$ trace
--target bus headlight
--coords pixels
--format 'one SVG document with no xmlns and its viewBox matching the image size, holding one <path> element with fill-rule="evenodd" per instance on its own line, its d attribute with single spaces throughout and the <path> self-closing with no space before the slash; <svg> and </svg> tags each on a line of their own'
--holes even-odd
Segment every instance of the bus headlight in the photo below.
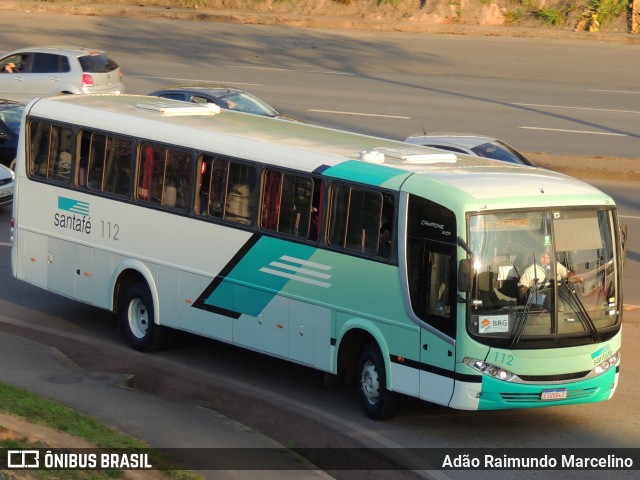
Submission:
<svg viewBox="0 0 640 480">
<path fill-rule="evenodd" d="M 515 374 L 498 366 L 493 365 L 480 360 L 473 359 L 468 357 L 463 358 L 463 363 L 464 363 L 479 372 L 490 377 L 505 381 L 511 381 L 515 376 Z"/>
<path fill-rule="evenodd" d="M 594 371 L 596 375 L 600 375 L 616 365 L 620 361 L 621 355 L 619 350 L 606 360 L 595 367 Z"/>
</svg>

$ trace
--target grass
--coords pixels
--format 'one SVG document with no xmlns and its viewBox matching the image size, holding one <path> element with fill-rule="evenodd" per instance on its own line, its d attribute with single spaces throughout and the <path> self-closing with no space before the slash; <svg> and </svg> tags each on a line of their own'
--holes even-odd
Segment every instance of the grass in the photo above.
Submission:
<svg viewBox="0 0 640 480">
<path fill-rule="evenodd" d="M 52 400 L 46 399 L 19 388 L 0 383 L 0 412 L 14 415 L 55 430 L 65 432 L 76 437 L 83 439 L 98 448 L 106 448 L 149 449 L 148 445 L 130 437 L 106 425 L 91 417 Z M 39 479 L 70 480 L 95 480 L 121 478 L 124 474 L 121 470 L 110 471 L 92 470 L 31 470 Z M 150 449 L 149 454 L 154 466 L 168 469 L 162 471 L 166 477 L 178 480 L 201 480 L 202 477 L 191 472 L 180 470 L 166 458 Z M 0 448 L 48 448 L 39 442 L 30 441 L 26 438 L 0 440 Z"/>
</svg>

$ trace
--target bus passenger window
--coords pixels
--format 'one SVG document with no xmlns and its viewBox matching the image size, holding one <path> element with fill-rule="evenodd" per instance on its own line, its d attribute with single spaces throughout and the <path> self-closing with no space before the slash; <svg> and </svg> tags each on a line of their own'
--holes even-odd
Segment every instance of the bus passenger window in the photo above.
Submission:
<svg viewBox="0 0 640 480">
<path fill-rule="evenodd" d="M 313 210 L 314 186 L 316 182 L 310 177 L 281 172 L 267 171 L 264 177 L 263 185 L 262 208 L 260 221 L 261 228 L 308 239 L 311 227 L 312 215 Z M 316 226 L 316 239 L 317 237 L 317 224 Z"/>
<path fill-rule="evenodd" d="M 393 197 L 376 191 L 357 188 L 337 183 L 332 190 L 329 230 L 329 243 L 349 250 L 356 251 L 372 256 L 377 256 L 381 258 L 388 258 L 390 254 L 391 241 L 394 221 Z M 380 248 L 381 239 L 385 243 L 384 248 Z"/>
<path fill-rule="evenodd" d="M 137 199 L 184 211 L 188 210 L 191 201 L 192 191 L 192 167 L 193 161 L 191 153 L 175 149 L 171 149 L 158 144 L 144 143 L 141 149 L 140 169 L 138 173 L 137 190 Z"/>
<path fill-rule="evenodd" d="M 66 183 L 70 180 L 71 167 L 73 151 L 73 129 L 45 122 L 34 120 L 30 124 L 30 137 L 29 170 L 30 174 L 48 179 Z"/>
<path fill-rule="evenodd" d="M 255 167 L 244 164 L 234 162 L 221 158 L 205 155 L 200 162 L 198 178 L 198 193 L 196 201 L 196 214 L 221 218 L 236 223 L 251 224 L 254 206 L 254 198 L 257 175 Z"/>
<path fill-rule="evenodd" d="M 133 148 L 133 142 L 128 139 L 107 136 L 100 133 L 83 130 L 81 132 L 79 162 L 77 166 L 76 181 L 77 187 L 100 191 L 125 196 L 129 196 L 131 173 L 131 167 Z"/>
<path fill-rule="evenodd" d="M 251 224 L 254 212 L 255 194 L 257 175 L 256 169 L 247 165 L 231 162 L 229 166 L 229 170 L 227 186 L 227 194 L 225 199 L 224 212 L 224 219 L 230 221 L 247 225 Z"/>
</svg>

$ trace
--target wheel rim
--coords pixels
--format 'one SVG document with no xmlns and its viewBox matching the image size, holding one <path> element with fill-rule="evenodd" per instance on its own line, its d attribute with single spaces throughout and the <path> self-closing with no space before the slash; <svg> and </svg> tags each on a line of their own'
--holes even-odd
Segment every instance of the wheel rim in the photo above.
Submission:
<svg viewBox="0 0 640 480">
<path fill-rule="evenodd" d="M 379 395 L 380 389 L 379 376 L 374 363 L 368 360 L 367 360 L 363 367 L 361 377 L 361 386 L 364 397 L 369 404 L 374 405 L 377 403 Z"/>
<path fill-rule="evenodd" d="M 144 338 L 148 330 L 149 324 L 149 316 L 147 308 L 144 302 L 139 299 L 133 299 L 129 305 L 128 314 L 129 327 L 134 336 L 138 338 Z"/>
</svg>

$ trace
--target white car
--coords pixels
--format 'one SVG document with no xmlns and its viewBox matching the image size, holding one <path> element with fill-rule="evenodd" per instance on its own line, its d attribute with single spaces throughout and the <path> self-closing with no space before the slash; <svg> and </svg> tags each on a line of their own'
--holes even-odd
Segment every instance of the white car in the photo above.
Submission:
<svg viewBox="0 0 640 480">
<path fill-rule="evenodd" d="M 13 200 L 15 175 L 13 171 L 4 165 L 0 164 L 0 207 L 7 205 L 11 205 Z"/>
<path fill-rule="evenodd" d="M 37 97 L 45 97 L 68 94 L 111 93 L 124 93 L 124 86 L 122 82 L 123 74 L 118 65 L 103 51 L 81 47 L 32 47 L 9 52 L 0 59 L 0 97 L 25 102 Z"/>
</svg>

